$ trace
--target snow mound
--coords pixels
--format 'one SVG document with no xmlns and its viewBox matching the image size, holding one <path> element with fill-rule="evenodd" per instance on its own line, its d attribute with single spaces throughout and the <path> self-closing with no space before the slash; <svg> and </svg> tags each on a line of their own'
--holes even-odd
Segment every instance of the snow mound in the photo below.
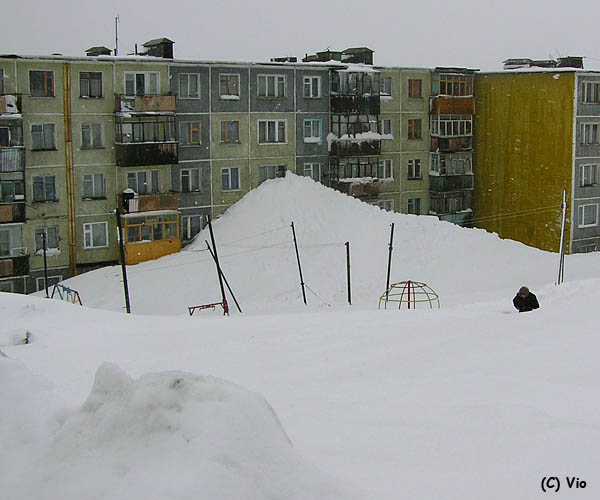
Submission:
<svg viewBox="0 0 600 500">
<path fill-rule="evenodd" d="M 273 411 L 262 397 L 223 380 L 180 372 L 165 372 L 145 375 L 135 381 L 114 364 L 104 364 L 98 369 L 92 390 L 86 402 L 59 430 L 36 468 L 27 470 L 27 492 L 19 492 L 18 498 L 78 499 L 85 498 L 122 499 L 188 499 L 209 498 L 232 499 L 311 499 L 351 498 L 322 473 L 305 462 L 296 452 Z"/>
</svg>

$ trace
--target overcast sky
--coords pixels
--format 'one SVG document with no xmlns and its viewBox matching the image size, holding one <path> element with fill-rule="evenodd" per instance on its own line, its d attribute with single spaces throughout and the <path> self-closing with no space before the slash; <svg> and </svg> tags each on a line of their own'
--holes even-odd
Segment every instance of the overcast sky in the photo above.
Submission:
<svg viewBox="0 0 600 500">
<path fill-rule="evenodd" d="M 268 61 L 270 57 L 292 55 L 300 57 L 329 47 L 338 50 L 353 46 L 367 46 L 375 51 L 375 64 L 399 66 L 460 66 L 490 70 L 501 69 L 501 62 L 508 57 L 527 57 L 537 59 L 570 55 L 586 56 L 585 68 L 600 69 L 600 48 L 597 24 L 600 14 L 598 3 L 592 0 L 434 0 L 405 2 L 401 0 L 360 1 L 310 0 L 226 0 L 208 2 L 204 0 L 128 0 L 102 0 L 95 2 L 67 0 L 10 1 L 3 6 L 0 53 L 82 55 L 88 47 L 96 45 L 114 46 L 114 17 L 119 14 L 119 43 L 120 55 L 132 51 L 134 44 L 164 36 L 175 41 L 175 58 L 238 61 Z"/>
</svg>

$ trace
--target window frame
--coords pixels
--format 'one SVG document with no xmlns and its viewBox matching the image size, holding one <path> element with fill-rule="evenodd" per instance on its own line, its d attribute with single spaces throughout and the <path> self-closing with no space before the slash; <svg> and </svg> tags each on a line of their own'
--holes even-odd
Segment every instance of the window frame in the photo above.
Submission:
<svg viewBox="0 0 600 500">
<path fill-rule="evenodd" d="M 306 99 L 316 99 L 321 97 L 321 76 L 315 75 L 304 75 L 303 78 L 303 97 Z M 316 95 L 312 95 L 315 88 L 315 79 L 316 81 Z M 307 93 L 307 88 L 308 90 L 308 96 Z"/>
<path fill-rule="evenodd" d="M 419 78 L 408 78 L 408 99 L 423 99 L 423 80 Z"/>
<path fill-rule="evenodd" d="M 182 193 L 202 193 L 202 171 L 201 167 L 194 167 L 192 168 L 182 168 L 180 171 L 180 184 Z M 194 188 L 194 177 L 197 177 L 197 189 Z M 185 171 L 188 175 L 183 176 Z M 184 183 L 184 176 L 186 178 Z M 185 183 L 188 186 L 184 186 Z"/>
<path fill-rule="evenodd" d="M 380 91 L 379 89 L 380 96 L 389 97 L 393 96 L 393 80 L 391 76 L 380 76 L 380 81 L 379 79 L 380 87 Z M 385 84 L 389 83 L 389 85 Z M 385 87 L 389 87 L 389 89 L 387 88 Z"/>
<path fill-rule="evenodd" d="M 128 98 L 142 97 L 149 96 L 156 96 L 161 95 L 161 75 L 160 71 L 125 71 L 123 75 L 124 81 L 124 96 Z M 127 94 L 127 79 L 129 75 L 134 75 L 133 85 L 134 83 L 134 94 Z M 138 93 L 137 86 L 137 75 L 141 75 L 144 74 L 144 89 L 143 93 Z M 150 78 L 146 78 L 150 75 L 157 75 L 156 86 L 156 93 L 149 92 L 150 88 Z"/>
<path fill-rule="evenodd" d="M 219 100 L 240 100 L 241 92 L 241 77 L 240 73 L 219 73 Z M 221 92 L 222 88 L 222 78 L 227 76 L 228 80 L 227 85 L 229 91 L 231 86 L 229 79 L 234 76 L 237 80 L 237 94 L 227 93 L 229 94 L 224 94 Z"/>
<path fill-rule="evenodd" d="M 60 250 L 60 240 L 59 225 L 52 225 L 50 226 L 42 226 L 34 228 L 34 253 L 37 255 L 42 254 L 44 250 L 42 247 L 42 239 L 40 236 L 40 244 L 38 247 L 38 236 L 45 232 L 46 238 L 46 250 Z M 53 230 L 55 233 L 54 238 L 56 242 L 56 246 L 51 246 L 48 244 L 50 240 L 48 233 L 49 230 Z"/>
<path fill-rule="evenodd" d="M 99 221 L 97 222 L 83 223 L 83 238 L 84 250 L 89 250 L 100 249 L 109 247 L 108 224 L 106 221 Z M 94 231 L 93 226 L 104 225 L 104 232 L 105 244 L 98 246 L 94 245 Z M 88 242 L 88 235 L 89 237 L 89 245 Z"/>
<path fill-rule="evenodd" d="M 578 224 L 578 228 L 582 228 L 593 227 L 598 226 L 598 211 L 599 203 L 592 203 L 590 204 L 582 204 L 578 206 L 578 218 L 577 222 Z M 586 207 L 594 207 L 595 215 L 595 221 L 592 223 L 585 224 L 585 217 Z"/>
<path fill-rule="evenodd" d="M 412 158 L 408 160 L 408 173 L 407 180 L 423 180 L 423 175 L 422 160 L 419 158 Z"/>
<path fill-rule="evenodd" d="M 283 99 L 287 97 L 287 75 L 283 74 L 257 74 L 257 98 L 262 99 Z M 273 95 L 269 95 L 269 85 L 268 81 L 270 78 L 274 78 L 273 85 Z M 265 95 L 261 94 L 261 78 L 265 79 L 264 85 Z M 279 96 L 280 90 L 279 81 L 280 77 L 283 81 L 282 90 L 283 94 Z"/>
<path fill-rule="evenodd" d="M 377 179 L 394 179 L 393 170 L 393 160 L 388 158 L 379 158 L 377 165 Z M 383 175 L 379 175 L 381 172 Z"/>
<path fill-rule="evenodd" d="M 4 84 L 4 69 L 2 68 L 0 68 L 0 95 L 4 94 L 5 93 Z"/>
<path fill-rule="evenodd" d="M 586 123 L 581 123 L 580 135 L 581 139 L 580 140 L 582 145 L 596 145 L 600 144 L 600 122 L 588 122 Z M 595 141 L 591 142 L 585 142 L 588 137 L 591 139 L 595 138 Z M 587 126 L 590 130 L 589 134 L 586 134 Z"/>
<path fill-rule="evenodd" d="M 63 280 L 63 275 L 48 275 L 48 287 L 49 289 L 55 285 Z M 36 288 L 38 292 L 45 290 L 45 276 L 41 276 L 36 278 Z"/>
<path fill-rule="evenodd" d="M 321 177 L 321 162 L 305 162 L 302 166 L 302 176 L 309 177 L 315 181 L 320 183 Z M 315 165 L 317 168 L 318 174 L 316 179 L 315 176 Z M 310 172 L 307 176 L 307 168 L 308 168 Z"/>
<path fill-rule="evenodd" d="M 131 175 L 135 176 L 135 180 L 136 188 L 134 191 L 137 195 L 146 196 L 144 195 L 160 194 L 160 169 L 151 169 L 149 170 L 138 170 L 130 171 L 126 173 L 126 179 L 127 187 L 132 189 L 134 189 L 130 187 L 130 177 Z M 146 185 L 150 184 L 150 190 L 143 193 L 139 192 L 138 189 L 140 186 L 139 176 L 143 173 L 146 174 Z M 156 190 L 154 190 L 154 182 L 156 176 Z"/>
<path fill-rule="evenodd" d="M 220 144 L 241 144 L 240 133 L 240 120 L 220 120 Z M 228 132 L 230 123 L 237 123 L 237 141 L 229 140 L 229 136 Z"/>
<path fill-rule="evenodd" d="M 409 118 L 407 122 L 407 140 L 423 140 L 423 120 L 420 118 Z M 419 126 L 417 131 L 416 125 L 420 125 Z M 417 134 L 418 131 L 418 136 Z"/>
<path fill-rule="evenodd" d="M 45 122 L 47 123 L 31 123 L 30 126 L 31 147 L 31 151 L 57 151 L 57 139 L 56 135 L 57 133 L 56 128 L 57 128 L 55 123 Z M 34 127 L 41 127 L 42 141 L 42 148 L 34 148 Z M 52 126 L 52 147 L 46 147 L 45 141 L 46 137 L 45 128 Z"/>
<path fill-rule="evenodd" d="M 422 198 L 418 197 L 419 198 L 410 198 L 408 199 L 407 208 L 407 213 L 411 215 L 422 215 Z M 415 211 L 411 211 L 411 204 L 412 204 L 414 208 L 412 209 Z"/>
<path fill-rule="evenodd" d="M 55 79 L 54 70 L 40 70 L 31 69 L 29 72 L 29 88 L 30 92 L 29 96 L 33 98 L 51 98 L 55 97 Z M 34 93 L 32 77 L 33 73 L 43 73 L 43 87 L 41 95 L 35 95 Z M 47 76 L 51 74 L 50 88 L 48 88 Z"/>
<path fill-rule="evenodd" d="M 382 139 L 393 139 L 393 120 L 389 118 L 385 118 L 387 119 L 381 119 L 380 121 L 381 135 L 384 136 L 391 136 L 390 138 L 386 137 Z M 386 132 L 386 124 L 389 124 L 389 132 Z"/>
<path fill-rule="evenodd" d="M 103 85 L 104 81 L 102 72 L 92 71 L 79 71 L 79 98 L 84 99 L 96 99 L 103 98 L 104 94 L 104 89 Z M 92 78 L 92 75 L 100 75 L 99 81 L 100 81 L 99 95 L 92 95 L 92 87 L 91 83 L 93 79 L 99 79 L 97 78 Z M 83 75 L 88 75 L 87 82 L 88 80 L 88 95 L 84 94 L 82 86 L 82 81 L 84 80 Z"/>
<path fill-rule="evenodd" d="M 36 203 L 53 202 L 58 202 L 59 200 L 57 182 L 57 175 L 37 175 L 31 177 L 32 183 L 32 202 Z M 39 200 L 36 196 L 36 179 L 42 179 L 44 198 Z M 54 196 L 53 198 L 48 198 L 47 194 L 48 192 L 47 182 L 48 179 L 52 179 Z"/>
<path fill-rule="evenodd" d="M 231 166 L 227 167 L 221 167 L 221 192 L 241 191 L 240 167 L 236 166 Z M 236 170 L 237 185 L 239 186 L 236 188 L 232 188 L 232 170 Z M 224 174 L 227 174 L 227 187 L 225 187 L 225 183 L 223 182 Z"/>
<path fill-rule="evenodd" d="M 195 214 L 191 215 L 182 215 L 182 231 L 181 240 L 188 241 L 192 239 L 203 230 L 203 222 L 205 215 L 203 214 Z M 192 235 L 192 230 L 191 232 L 192 227 L 191 220 L 193 218 L 199 218 L 199 231 Z"/>
<path fill-rule="evenodd" d="M 580 187 L 592 187 L 598 185 L 598 176 L 599 164 L 580 164 Z M 590 176 L 591 182 L 585 183 L 586 174 L 585 176 L 586 166 L 590 171 Z"/>
<path fill-rule="evenodd" d="M 287 170 L 287 164 L 279 164 L 275 165 L 258 165 L 258 185 L 259 185 L 268 180 L 285 177 Z M 265 178 L 261 180 L 261 169 L 266 172 Z M 273 176 L 270 176 L 270 170 L 268 169 L 273 169 Z"/>
<path fill-rule="evenodd" d="M 105 144 L 104 127 L 102 122 L 82 122 L 81 125 L 81 150 L 103 149 L 105 148 Z M 94 127 L 99 125 L 100 129 L 100 145 L 95 144 L 94 135 Z M 89 132 L 90 144 L 85 146 L 84 142 L 84 126 L 89 126 Z"/>
<path fill-rule="evenodd" d="M 180 134 L 179 141 L 179 145 L 183 147 L 193 147 L 202 145 L 202 134 L 201 136 L 202 125 L 200 120 L 189 120 L 184 121 L 179 121 L 179 129 Z M 192 139 L 194 132 L 197 132 L 198 142 L 192 142 Z M 189 139 L 188 143 L 183 141 L 184 137 L 185 138 Z M 193 124 L 197 124 L 197 126 L 193 126 Z"/>
<path fill-rule="evenodd" d="M 588 104 L 600 104 L 600 81 L 582 81 L 582 95 L 581 102 Z"/>
<path fill-rule="evenodd" d="M 257 141 L 259 145 L 283 145 L 287 144 L 288 135 L 287 126 L 287 119 L 258 119 L 257 122 Z M 268 137 L 268 122 L 275 122 L 275 135 L 276 137 L 274 141 L 269 141 L 261 142 L 260 138 L 261 134 L 261 124 L 265 123 L 265 139 L 269 138 Z M 280 132 L 279 131 L 280 123 L 284 123 L 284 140 L 282 141 L 278 140 Z"/>
<path fill-rule="evenodd" d="M 319 118 L 307 118 L 303 120 L 303 142 L 306 143 L 318 144 L 322 144 L 323 129 L 322 124 L 322 120 Z M 318 127 L 318 135 L 314 135 L 314 127 L 316 123 Z M 307 124 L 310 128 L 311 135 L 307 136 L 306 134 L 307 128 Z"/>
<path fill-rule="evenodd" d="M 197 100 L 201 99 L 201 73 L 179 73 L 178 80 L 178 95 L 179 99 L 193 99 Z M 190 77 L 194 76 L 196 81 L 197 96 L 190 96 Z M 186 95 L 181 95 L 182 83 L 182 77 L 187 77 L 187 84 L 186 82 L 187 91 Z"/>
<path fill-rule="evenodd" d="M 106 199 L 106 183 L 105 174 L 101 172 L 97 172 L 95 173 L 86 173 L 82 174 L 82 200 L 93 200 Z M 92 196 L 86 196 L 85 188 L 86 184 L 90 182 L 91 179 L 92 190 Z M 97 176 L 101 176 L 101 192 L 99 196 L 97 192 Z M 90 179 L 86 181 L 86 177 L 89 177 Z"/>
</svg>

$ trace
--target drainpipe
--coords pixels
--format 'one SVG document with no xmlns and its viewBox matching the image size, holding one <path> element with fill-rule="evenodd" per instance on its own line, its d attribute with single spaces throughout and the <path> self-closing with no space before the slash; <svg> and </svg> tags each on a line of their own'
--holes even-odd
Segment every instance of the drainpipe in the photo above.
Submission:
<svg viewBox="0 0 600 500">
<path fill-rule="evenodd" d="M 77 273 L 77 251 L 75 234 L 75 210 L 74 187 L 73 156 L 72 122 L 71 109 L 71 82 L 70 63 L 64 63 L 63 68 L 63 95 L 64 129 L 65 156 L 66 174 L 67 205 L 68 213 L 68 234 L 69 256 L 70 275 L 74 277 Z"/>
</svg>

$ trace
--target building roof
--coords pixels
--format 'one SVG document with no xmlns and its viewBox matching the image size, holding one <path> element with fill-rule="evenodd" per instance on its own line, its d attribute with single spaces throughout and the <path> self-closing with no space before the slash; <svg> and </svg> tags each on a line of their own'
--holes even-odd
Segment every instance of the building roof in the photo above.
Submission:
<svg viewBox="0 0 600 500">
<path fill-rule="evenodd" d="M 375 51 L 367 47 L 352 47 L 350 48 L 345 48 L 347 49 L 343 50 L 343 53 L 351 53 L 349 54 L 356 53 L 360 53 L 366 51 L 373 52 Z"/>
<path fill-rule="evenodd" d="M 165 37 L 161 38 L 153 39 L 142 44 L 145 48 L 146 47 L 157 45 L 164 43 L 176 43 L 171 40 Z"/>
<path fill-rule="evenodd" d="M 100 51 L 107 51 L 111 52 L 111 49 L 108 48 L 104 46 L 93 46 L 95 47 L 91 47 L 84 51 L 87 52 L 85 53 L 95 51 L 93 52 Z"/>
</svg>

